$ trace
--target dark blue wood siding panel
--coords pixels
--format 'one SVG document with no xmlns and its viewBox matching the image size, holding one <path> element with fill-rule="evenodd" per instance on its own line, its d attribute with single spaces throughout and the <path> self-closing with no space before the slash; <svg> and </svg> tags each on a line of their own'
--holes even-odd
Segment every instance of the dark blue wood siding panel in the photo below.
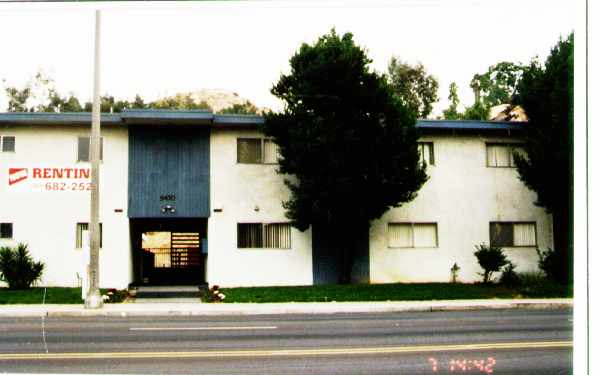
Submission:
<svg viewBox="0 0 600 375">
<path fill-rule="evenodd" d="M 129 173 L 128 196 L 128 216 L 132 218 L 167 218 L 208 217 L 210 213 L 209 170 L 209 129 L 178 129 L 170 127 L 140 127 L 129 128 Z M 161 209 L 168 205 L 173 206 L 176 211 L 163 213 Z M 174 200 L 161 200 L 161 196 L 175 196 Z"/>
</svg>

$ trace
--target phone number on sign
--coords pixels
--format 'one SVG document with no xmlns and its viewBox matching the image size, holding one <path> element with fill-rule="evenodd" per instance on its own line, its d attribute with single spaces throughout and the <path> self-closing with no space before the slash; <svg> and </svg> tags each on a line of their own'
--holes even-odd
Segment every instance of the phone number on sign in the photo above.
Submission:
<svg viewBox="0 0 600 375">
<path fill-rule="evenodd" d="M 78 183 L 74 182 L 69 183 L 61 182 L 55 182 L 53 183 L 45 183 L 43 186 L 46 191 L 82 191 L 91 190 L 91 183 L 87 182 L 82 182 Z"/>
</svg>

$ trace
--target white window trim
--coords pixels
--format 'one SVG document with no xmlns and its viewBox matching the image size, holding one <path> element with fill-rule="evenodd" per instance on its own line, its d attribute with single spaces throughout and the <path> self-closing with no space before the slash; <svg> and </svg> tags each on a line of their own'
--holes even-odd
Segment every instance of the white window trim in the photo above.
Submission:
<svg viewBox="0 0 600 375">
<path fill-rule="evenodd" d="M 386 237 L 387 245 L 389 249 L 435 249 L 439 248 L 439 241 L 438 222 L 388 222 L 386 230 Z M 413 235 L 412 242 L 413 246 L 390 246 L 390 240 L 389 242 L 390 234 L 390 224 L 411 225 L 412 229 L 412 237 Z M 436 246 L 414 246 L 414 226 L 419 224 L 431 225 L 435 225 L 435 230 L 436 240 L 435 238 Z"/>
<path fill-rule="evenodd" d="M 243 165 L 277 165 L 279 162 L 265 162 L 265 141 L 269 141 L 274 142 L 274 138 L 260 137 L 253 137 L 249 136 L 247 137 L 241 136 L 236 138 L 236 164 Z M 260 140 L 260 162 L 256 163 L 244 162 L 239 162 L 238 146 L 239 140 Z M 279 147 L 275 144 L 277 151 L 277 155 L 279 158 Z"/>
<path fill-rule="evenodd" d="M 287 251 L 292 250 L 293 247 L 292 242 L 292 237 L 293 229 L 290 222 L 259 222 L 254 221 L 250 222 L 236 222 L 236 249 L 240 251 L 266 251 L 273 250 L 278 251 L 282 250 Z M 271 247 L 266 247 L 264 246 L 266 242 L 265 238 L 266 226 L 274 224 L 286 224 L 290 226 L 290 241 L 289 239 L 290 247 L 277 247 L 279 248 Z M 244 247 L 242 248 L 238 247 L 238 235 L 239 237 L 238 226 L 240 224 L 261 224 L 261 231 L 262 241 L 263 247 Z"/>
<path fill-rule="evenodd" d="M 80 240 L 78 237 L 79 233 L 78 228 L 79 224 L 88 224 L 88 233 L 89 231 L 89 222 L 77 221 L 75 227 L 75 246 L 74 244 L 75 250 L 79 251 L 84 249 L 84 247 L 83 246 L 79 247 L 77 246 L 79 241 L 82 245 L 83 243 L 83 236 Z M 102 250 L 103 240 L 103 226 L 101 222 L 100 223 L 100 248 L 98 249 Z M 83 229 L 81 232 L 83 233 Z"/>
<path fill-rule="evenodd" d="M 490 236 L 489 240 L 490 246 L 492 242 L 491 233 L 491 225 L 495 223 L 506 224 L 510 224 L 513 232 L 513 241 L 511 246 L 498 246 L 502 248 L 519 249 L 534 249 L 539 246 L 538 227 L 536 221 L 490 221 L 489 224 L 490 227 L 489 232 L 489 236 Z M 534 228 L 535 244 L 533 245 L 515 245 L 514 234 L 514 224 L 532 224 Z"/>
<path fill-rule="evenodd" d="M 75 148 L 75 155 L 76 163 L 91 163 L 91 159 L 87 161 L 79 160 L 79 138 L 89 138 L 90 140 L 90 144 L 88 149 L 90 153 L 91 151 L 91 136 L 87 135 L 78 135 L 77 137 L 76 135 Z M 99 161 L 102 164 L 104 160 L 104 145 L 104 136 L 100 136 L 101 157 Z"/>
<path fill-rule="evenodd" d="M 434 142 L 432 141 L 419 141 L 417 142 L 418 146 L 420 155 L 419 156 L 419 161 L 421 164 L 423 157 L 423 155 L 421 155 L 421 147 L 425 145 L 425 144 L 429 145 L 430 149 L 429 154 L 425 157 L 426 161 L 425 160 L 425 165 L 429 167 L 430 166 L 435 167 L 436 164 L 435 159 L 435 151 Z M 430 160 L 433 159 L 433 162 Z"/>
<path fill-rule="evenodd" d="M 0 153 L 11 154 L 16 153 L 16 138 L 18 138 L 14 135 L 6 134 L 2 134 L 4 135 L 0 135 Z M 6 137 L 10 137 L 15 139 L 14 146 L 14 150 L 12 151 L 5 151 L 3 150 L 4 144 L 4 138 Z"/>
<path fill-rule="evenodd" d="M 514 156 L 513 156 L 515 148 L 523 148 L 524 144 L 516 142 L 485 142 L 485 162 L 486 168 L 502 168 L 515 169 L 516 167 L 514 160 Z M 509 165 L 507 166 L 490 165 L 488 158 L 488 146 L 503 146 L 509 148 Z"/>
</svg>

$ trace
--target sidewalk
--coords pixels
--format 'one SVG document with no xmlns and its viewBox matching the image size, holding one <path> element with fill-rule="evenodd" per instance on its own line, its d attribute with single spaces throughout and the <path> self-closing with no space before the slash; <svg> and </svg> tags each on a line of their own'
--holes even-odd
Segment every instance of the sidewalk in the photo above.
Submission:
<svg viewBox="0 0 600 375">
<path fill-rule="evenodd" d="M 82 305 L 0 305 L 0 317 L 71 317 L 104 316 L 122 317 L 133 316 L 192 316 L 248 315 L 289 314 L 323 314 L 346 313 L 413 312 L 449 311 L 472 310 L 503 309 L 546 309 L 569 308 L 573 306 L 573 301 L 570 297 L 560 299 L 525 299 L 511 300 L 505 299 L 428 301 L 360 302 L 327 302 L 305 303 L 171 303 L 166 302 L 156 303 L 137 303 L 105 304 L 103 308 L 95 310 L 85 310 Z"/>
</svg>

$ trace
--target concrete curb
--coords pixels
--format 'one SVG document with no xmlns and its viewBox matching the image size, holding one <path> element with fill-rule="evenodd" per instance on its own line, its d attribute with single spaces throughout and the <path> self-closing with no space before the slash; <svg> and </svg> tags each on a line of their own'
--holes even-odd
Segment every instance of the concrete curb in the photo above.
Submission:
<svg viewBox="0 0 600 375">
<path fill-rule="evenodd" d="M 234 303 L 230 304 L 174 303 L 137 303 L 109 304 L 98 310 L 85 310 L 82 305 L 18 305 L 0 306 L 0 317 L 134 317 L 161 316 L 220 316 L 255 315 L 312 314 L 375 313 L 408 312 L 429 312 L 508 309 L 550 309 L 573 308 L 573 299 L 523 299 L 521 300 L 474 300 L 387 302 L 328 302 L 306 303 Z"/>
</svg>

